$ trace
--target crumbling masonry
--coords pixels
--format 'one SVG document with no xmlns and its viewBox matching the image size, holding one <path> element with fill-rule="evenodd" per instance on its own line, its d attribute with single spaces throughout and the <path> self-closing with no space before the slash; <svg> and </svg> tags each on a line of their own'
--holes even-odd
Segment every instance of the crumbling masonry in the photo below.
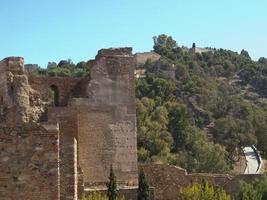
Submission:
<svg viewBox="0 0 267 200">
<path fill-rule="evenodd" d="M 103 49 L 99 51 L 95 59 L 86 63 L 90 70 L 90 76 L 82 78 L 46 77 L 30 77 L 25 71 L 23 58 L 17 57 L 11 57 L 0 61 L 0 200 L 77 200 L 82 193 L 87 193 L 93 190 L 105 190 L 109 170 L 112 165 L 117 178 L 120 193 L 126 195 L 127 199 L 136 199 L 136 190 L 138 183 L 136 133 L 136 123 L 134 81 L 135 60 L 132 54 L 131 48 L 122 48 L 118 49 Z M 47 101 L 51 91 L 53 91 L 53 106 Z"/>
</svg>

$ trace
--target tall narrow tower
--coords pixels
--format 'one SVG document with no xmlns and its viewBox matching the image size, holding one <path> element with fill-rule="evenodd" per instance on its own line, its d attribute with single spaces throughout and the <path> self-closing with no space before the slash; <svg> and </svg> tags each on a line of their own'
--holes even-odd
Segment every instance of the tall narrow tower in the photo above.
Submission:
<svg viewBox="0 0 267 200">
<path fill-rule="evenodd" d="M 19 57 L 10 57 L 0 61 L 0 123 L 11 124 L 17 124 L 29 121 L 28 113 L 29 103 L 29 91 L 28 78 L 24 70 L 24 62 L 23 58 Z"/>
</svg>

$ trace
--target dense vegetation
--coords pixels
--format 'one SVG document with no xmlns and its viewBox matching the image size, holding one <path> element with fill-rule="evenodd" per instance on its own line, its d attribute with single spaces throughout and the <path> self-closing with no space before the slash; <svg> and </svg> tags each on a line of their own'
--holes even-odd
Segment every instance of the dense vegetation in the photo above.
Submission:
<svg viewBox="0 0 267 200">
<path fill-rule="evenodd" d="M 267 199 L 267 178 L 266 174 L 265 174 L 251 183 L 249 183 L 241 182 L 241 189 L 238 200 L 239 199 L 242 200 L 263 200 Z"/>
<path fill-rule="evenodd" d="M 93 193 L 88 196 L 88 198 L 84 193 L 81 199 L 82 200 L 110 200 L 108 199 L 110 198 L 105 195 L 99 194 L 101 193 L 93 192 Z M 123 197 L 121 198 L 117 198 L 114 200 L 125 200 L 125 198 Z"/>
<path fill-rule="evenodd" d="M 203 184 L 193 183 L 193 184 L 183 188 L 180 191 L 181 195 L 181 199 L 186 200 L 211 200 L 209 199 L 216 200 L 230 200 L 234 199 L 239 200 L 266 200 L 267 198 L 267 178 L 266 174 L 260 177 L 251 183 L 241 182 L 240 187 L 240 191 L 236 198 L 231 197 L 228 195 L 226 193 L 223 189 L 216 189 L 211 185 L 206 182 L 202 183 Z"/>
<path fill-rule="evenodd" d="M 67 60 L 61 60 L 58 64 L 54 62 L 49 62 L 46 69 L 39 67 L 31 73 L 31 75 L 36 76 L 49 76 L 53 77 L 57 76 L 64 77 L 81 77 L 86 75 L 89 73 L 88 68 L 86 65 L 86 62 L 82 61 L 76 64 L 76 65 L 69 59 Z"/>
<path fill-rule="evenodd" d="M 240 54 L 229 50 L 217 49 L 212 49 L 208 52 L 200 54 L 194 53 L 187 48 L 178 46 L 171 36 L 161 35 L 154 38 L 154 51 L 161 55 L 161 59 L 154 63 L 148 60 L 143 67 L 146 71 L 146 77 L 136 81 L 137 112 L 138 146 L 138 157 L 140 162 L 159 162 L 176 164 L 187 169 L 191 172 L 222 172 L 229 171 L 238 157 L 242 146 L 255 144 L 263 153 L 267 152 L 267 141 L 266 104 L 265 99 L 258 98 L 266 96 L 267 72 L 267 63 L 265 58 L 261 58 L 256 62 L 251 59 L 247 51 L 242 50 Z"/>
<path fill-rule="evenodd" d="M 216 189 L 211 185 L 206 182 L 202 184 L 199 184 L 195 183 L 190 186 L 185 187 L 181 189 L 181 199 L 184 200 L 231 200 L 231 197 L 228 195 L 226 193 L 223 189 Z"/>
</svg>

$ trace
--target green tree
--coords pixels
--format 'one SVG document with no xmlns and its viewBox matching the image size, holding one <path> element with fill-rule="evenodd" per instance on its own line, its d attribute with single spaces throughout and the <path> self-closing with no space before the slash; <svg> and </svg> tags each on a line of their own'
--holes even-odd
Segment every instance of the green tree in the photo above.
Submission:
<svg viewBox="0 0 267 200">
<path fill-rule="evenodd" d="M 169 58 L 175 58 L 175 51 L 177 48 L 178 50 L 176 41 L 170 36 L 164 35 L 166 34 L 161 34 L 161 35 L 153 37 L 154 43 L 154 51 Z"/>
<path fill-rule="evenodd" d="M 87 200 L 87 199 L 84 193 L 83 192 L 81 200 Z"/>
<path fill-rule="evenodd" d="M 243 56 L 248 59 L 251 60 L 251 58 L 248 52 L 249 51 L 247 51 L 243 49 L 242 48 L 241 54 L 240 52 L 241 56 Z"/>
<path fill-rule="evenodd" d="M 147 181 L 146 176 L 142 168 L 139 174 L 139 180 L 138 195 L 138 200 L 149 200 L 149 186 Z"/>
<path fill-rule="evenodd" d="M 264 124 L 261 124 L 257 126 L 256 133 L 258 144 L 257 143 L 257 148 L 263 152 L 263 154 L 266 154 L 267 152 L 267 126 L 264 122 Z"/>
<path fill-rule="evenodd" d="M 263 200 L 267 199 L 267 178 L 266 174 L 265 174 L 251 183 L 241 182 L 240 187 L 240 193 L 238 197 L 239 200 Z"/>
<path fill-rule="evenodd" d="M 192 185 L 187 187 L 181 188 L 180 192 L 181 194 L 181 199 L 184 200 L 231 200 L 231 198 L 229 195 L 228 196 L 224 190 L 220 189 L 217 190 L 213 188 L 214 187 L 206 182 L 202 184 L 195 183 Z"/>
<path fill-rule="evenodd" d="M 154 36 L 153 38 L 155 47 L 161 46 L 162 47 L 173 48 L 177 47 L 176 41 L 170 36 L 164 35 L 166 34 L 162 34 L 158 36 Z"/>
<path fill-rule="evenodd" d="M 116 178 L 111 164 L 110 168 L 109 181 L 107 184 L 108 191 L 107 192 L 108 200 L 116 200 L 117 198 L 117 187 Z"/>
<path fill-rule="evenodd" d="M 185 165 L 189 172 L 194 172 L 215 173 L 223 173 L 228 171 L 229 167 L 225 160 L 226 152 L 222 145 L 210 143 L 208 141 L 204 132 L 200 130 L 200 129 L 193 126 L 189 126 L 186 130 L 187 134 L 185 150 L 184 150 L 186 153 L 185 158 L 186 163 L 181 165 Z"/>
<path fill-rule="evenodd" d="M 240 54 L 231 50 L 219 49 L 209 49 L 212 51 L 199 54 L 192 54 L 187 47 L 179 47 L 171 36 L 164 34 L 154 37 L 154 51 L 162 56 L 156 63 L 147 62 L 144 67 L 147 77 L 136 80 L 137 116 L 138 151 L 138 160 L 142 162 L 156 162 L 174 164 L 184 167 L 190 172 L 224 172 L 230 169 L 229 165 L 237 161 L 241 146 L 255 144 L 260 151 L 267 152 L 267 134 L 266 130 L 267 124 L 267 104 L 264 99 L 260 99 L 255 96 L 267 97 L 267 72 L 266 59 L 262 58 L 257 62 L 250 59 L 249 53 L 243 50 Z M 214 143 L 207 140 L 208 136 Z"/>
<path fill-rule="evenodd" d="M 173 148 L 176 152 L 180 147 L 180 149 L 185 147 L 186 143 L 186 139 L 188 135 L 186 132 L 186 127 L 189 126 L 190 122 L 190 116 L 185 106 L 185 105 L 180 104 L 176 103 L 172 103 L 168 102 L 166 105 L 166 106 L 168 110 L 168 119 L 169 117 L 168 124 L 168 128 L 169 130 L 172 134 L 174 141 L 174 145 L 173 143 L 174 148 Z"/>
</svg>

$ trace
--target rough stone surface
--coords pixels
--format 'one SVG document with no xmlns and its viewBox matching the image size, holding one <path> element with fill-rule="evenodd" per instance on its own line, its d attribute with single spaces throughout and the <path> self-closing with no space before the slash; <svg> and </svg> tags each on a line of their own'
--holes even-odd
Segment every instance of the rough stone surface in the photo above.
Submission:
<svg viewBox="0 0 267 200">
<path fill-rule="evenodd" d="M 32 200 L 36 199 L 63 200 L 77 200 L 86 190 L 98 190 L 103 188 L 108 180 L 109 169 L 112 164 L 117 180 L 119 189 L 125 192 L 126 199 L 136 199 L 136 189 L 123 190 L 127 188 L 137 188 L 138 182 L 135 104 L 134 81 L 134 72 L 136 64 L 131 48 L 122 48 L 118 49 L 103 49 L 99 51 L 95 60 L 87 62 L 90 69 L 90 76 L 81 78 L 61 77 L 30 77 L 24 69 L 23 58 L 17 57 L 6 58 L 0 62 L 0 126 L 7 127 L 2 134 L 0 131 L 0 139 L 1 154 L 0 161 L 0 196 L 7 200 L 19 199 Z M 54 103 L 50 104 L 48 98 L 51 88 L 54 92 Z M 33 125 L 36 129 L 32 128 L 19 131 L 18 127 L 28 126 Z M 37 124 L 44 121 L 48 123 L 45 127 Z M 58 124 L 57 130 L 48 124 Z M 15 191 L 19 191 L 17 195 L 13 195 Z"/>
<path fill-rule="evenodd" d="M 143 66 L 148 60 L 152 62 L 155 62 L 159 60 L 161 56 L 158 54 L 154 52 L 146 52 L 142 53 L 137 53 L 135 54 L 135 58 L 137 62 L 137 66 L 139 67 L 143 67 Z"/>
<path fill-rule="evenodd" d="M 138 181 L 137 170 L 137 148 L 136 143 L 135 114 L 135 105 L 134 78 L 135 60 L 131 53 L 131 49 L 127 48 L 120 50 L 115 50 L 111 49 L 99 51 L 94 64 L 91 69 L 91 79 L 86 90 L 87 99 L 81 98 L 77 99 L 73 99 L 72 105 L 78 108 L 78 139 L 80 146 L 79 157 L 80 165 L 83 170 L 85 186 L 105 185 L 108 176 L 110 165 L 112 165 L 116 175 L 117 179 L 119 185 L 128 185 L 132 186 L 137 185 Z"/>
<path fill-rule="evenodd" d="M 24 73 L 23 58 L 17 57 L 10 57 L 0 61 L 0 124 L 3 123 L 7 124 L 29 122 L 29 91 L 30 88 L 28 82 L 28 77 Z"/>
<path fill-rule="evenodd" d="M 65 106 L 68 104 L 68 100 L 71 98 L 73 93 L 76 88 L 78 83 L 82 82 L 82 78 L 64 77 L 31 77 L 33 76 L 29 77 L 29 83 L 32 88 L 39 93 L 39 97 L 43 100 L 45 100 L 48 96 L 48 92 L 50 87 L 53 86 L 57 88 L 59 92 L 59 106 Z"/>
<path fill-rule="evenodd" d="M 136 127 L 134 72 L 136 65 L 136 60 L 132 54 L 132 48 L 121 48 L 117 49 L 101 49 L 94 60 L 88 61 L 87 65 L 90 70 L 90 76 L 81 78 L 60 77 L 29 77 L 24 69 L 23 57 L 10 57 L 0 61 L 0 200 L 76 200 L 81 197 L 82 193 L 88 193 L 95 190 L 105 193 L 110 168 L 112 164 L 118 182 L 119 194 L 125 196 L 127 200 L 136 200 L 138 181 Z M 201 183 L 204 179 L 217 187 L 223 187 L 229 194 L 235 195 L 239 192 L 239 180 L 252 181 L 260 175 L 245 175 L 233 177 L 228 175 L 212 174 L 189 174 L 183 169 L 167 165 L 141 165 L 148 177 L 149 183 L 155 189 L 150 199 L 163 200 L 179 199 L 179 188 L 189 185 L 193 182 Z M 48 104 L 47 99 L 50 87 L 57 92 L 58 102 L 52 106 Z"/>
<path fill-rule="evenodd" d="M 43 200 L 49 200 L 53 199 L 58 200 L 58 184 L 59 176 L 58 153 L 58 130 L 56 125 L 54 125 L 48 130 L 43 126 L 27 124 L 25 125 L 15 127 L 5 126 L 0 126 L 0 195 L 0 199 L 7 200 L 14 200 L 21 199 L 34 200 L 38 199 Z"/>
</svg>

